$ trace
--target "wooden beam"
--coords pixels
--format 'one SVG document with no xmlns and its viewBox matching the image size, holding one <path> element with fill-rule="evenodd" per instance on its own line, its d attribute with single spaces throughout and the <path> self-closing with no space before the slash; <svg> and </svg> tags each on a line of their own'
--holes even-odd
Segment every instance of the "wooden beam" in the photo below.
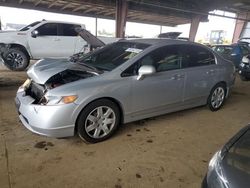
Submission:
<svg viewBox="0 0 250 188">
<path fill-rule="evenodd" d="M 99 8 L 95 7 L 94 8 L 90 8 L 82 12 L 87 13 L 88 13 L 93 11 Z"/>
<path fill-rule="evenodd" d="M 113 12 L 112 11 L 104 13 L 105 16 L 108 16 L 114 14 L 115 16 L 115 11 Z"/>
<path fill-rule="evenodd" d="M 68 3 L 69 4 L 64 4 L 66 5 L 62 6 L 60 10 L 63 10 L 67 8 L 72 6 L 72 4 Z"/>
<path fill-rule="evenodd" d="M 39 5 L 40 4 L 42 0 L 38 0 L 35 4 L 35 6 Z"/>
<path fill-rule="evenodd" d="M 47 7 L 50 8 L 54 6 L 58 1 L 59 0 L 56 0 Z"/>
<path fill-rule="evenodd" d="M 74 12 L 78 11 L 79 10 L 80 10 L 86 6 L 82 5 L 80 6 L 79 6 L 72 10 Z"/>
</svg>

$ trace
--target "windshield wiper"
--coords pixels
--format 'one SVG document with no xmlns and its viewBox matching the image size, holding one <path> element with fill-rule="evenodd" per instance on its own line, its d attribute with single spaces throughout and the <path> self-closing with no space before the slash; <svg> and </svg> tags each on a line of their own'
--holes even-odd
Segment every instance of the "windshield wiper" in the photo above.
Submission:
<svg viewBox="0 0 250 188">
<path fill-rule="evenodd" d="M 105 71 L 112 71 L 110 69 L 97 66 L 95 66 L 97 69 Z"/>
<path fill-rule="evenodd" d="M 81 62 L 75 62 L 78 63 L 80 65 L 82 65 L 86 67 L 95 71 L 99 72 L 98 68 L 95 67 L 85 63 Z"/>
</svg>

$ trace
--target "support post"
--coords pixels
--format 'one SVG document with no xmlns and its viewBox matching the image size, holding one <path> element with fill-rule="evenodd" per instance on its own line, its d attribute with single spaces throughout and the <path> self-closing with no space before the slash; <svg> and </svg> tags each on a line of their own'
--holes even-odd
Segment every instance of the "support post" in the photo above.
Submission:
<svg viewBox="0 0 250 188">
<path fill-rule="evenodd" d="M 97 38 L 98 28 L 98 19 L 97 21 L 98 18 L 96 16 L 95 21 L 95 35 Z"/>
<path fill-rule="evenodd" d="M 127 1 L 125 0 L 116 0 L 116 37 L 119 38 L 124 38 L 125 34 L 126 22 L 128 7 Z"/>
<path fill-rule="evenodd" d="M 198 15 L 197 15 L 193 17 L 191 21 L 191 24 L 189 34 L 189 40 L 193 42 L 195 41 L 195 38 L 198 30 L 199 24 L 202 18 L 202 16 Z"/>
<path fill-rule="evenodd" d="M 0 18 L 0 32 L 2 29 L 1 17 Z"/>
<path fill-rule="evenodd" d="M 240 20 L 237 19 L 236 22 L 234 31 L 233 38 L 232 42 L 235 43 L 238 41 L 241 36 L 243 30 L 246 23 L 246 21 Z M 245 19 L 249 19 L 250 17 L 250 15 L 247 13 L 238 13 L 237 16 L 237 18 Z"/>
<path fill-rule="evenodd" d="M 194 42 L 199 26 L 200 22 L 202 17 L 199 15 L 197 15 L 193 17 L 191 21 L 191 24 L 189 34 L 189 40 L 193 42 Z"/>
</svg>

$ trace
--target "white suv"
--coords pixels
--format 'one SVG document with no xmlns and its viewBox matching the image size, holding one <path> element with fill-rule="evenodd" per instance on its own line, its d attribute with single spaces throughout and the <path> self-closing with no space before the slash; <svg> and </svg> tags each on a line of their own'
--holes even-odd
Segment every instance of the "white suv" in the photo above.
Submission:
<svg viewBox="0 0 250 188">
<path fill-rule="evenodd" d="M 23 28 L 18 31 L 4 31 L 0 32 L 0 55 L 1 55 L 5 65 L 12 70 L 24 70 L 29 64 L 30 59 L 53 58 L 65 58 L 82 51 L 84 47 L 87 43 L 78 33 L 75 28 L 85 29 L 84 25 L 63 22 L 42 20 L 33 23 Z"/>
</svg>

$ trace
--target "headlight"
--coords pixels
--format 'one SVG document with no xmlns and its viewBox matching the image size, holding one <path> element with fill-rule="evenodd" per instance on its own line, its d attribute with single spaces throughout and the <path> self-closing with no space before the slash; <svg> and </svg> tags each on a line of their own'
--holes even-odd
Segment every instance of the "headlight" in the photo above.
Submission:
<svg viewBox="0 0 250 188">
<path fill-rule="evenodd" d="M 31 79 L 27 79 L 22 85 L 21 88 L 28 88 L 29 87 L 31 83 Z"/>
<path fill-rule="evenodd" d="M 78 96 L 76 95 L 72 95 L 68 96 L 45 96 L 46 101 L 45 105 L 54 105 L 67 104 L 72 103 L 76 100 Z"/>
</svg>

